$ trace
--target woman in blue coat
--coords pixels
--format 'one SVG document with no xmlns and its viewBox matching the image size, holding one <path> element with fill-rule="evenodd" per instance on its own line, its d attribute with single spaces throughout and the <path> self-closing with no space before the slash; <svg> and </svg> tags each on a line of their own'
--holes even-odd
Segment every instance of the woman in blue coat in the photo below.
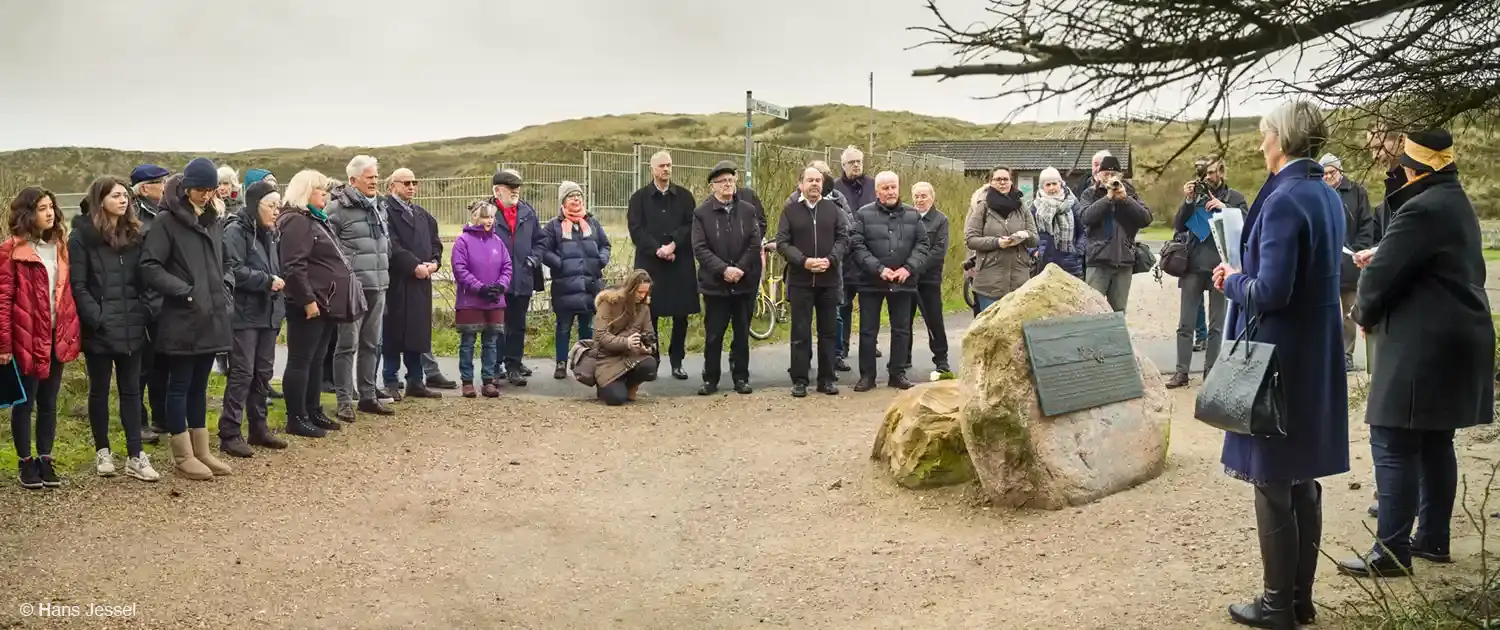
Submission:
<svg viewBox="0 0 1500 630">
<path fill-rule="evenodd" d="M 572 346 L 571 337 L 573 325 L 577 322 L 579 339 L 592 339 L 596 297 L 603 286 L 603 271 L 609 262 L 611 251 L 610 243 L 599 222 L 587 213 L 581 187 L 574 182 L 564 181 L 559 186 L 560 215 L 547 223 L 542 230 L 543 262 L 551 271 L 550 299 L 556 320 L 555 337 L 555 379 L 567 378 L 567 361 Z"/>
<path fill-rule="evenodd" d="M 1255 485 L 1255 509 L 1264 576 L 1264 593 L 1251 603 L 1230 605 L 1229 614 L 1235 622 L 1253 627 L 1290 629 L 1313 621 L 1312 587 L 1322 529 L 1320 485 L 1316 479 L 1349 471 L 1347 391 L 1344 367 L 1339 285 L 1345 226 L 1340 197 L 1321 180 L 1323 167 L 1312 158 L 1320 153 L 1328 133 L 1320 111 L 1307 101 L 1295 101 L 1281 106 L 1261 120 L 1262 148 L 1270 176 L 1251 207 L 1241 245 L 1243 270 L 1222 264 L 1214 270 L 1214 284 L 1230 299 L 1226 340 L 1243 338 L 1274 345 L 1285 399 L 1286 436 L 1277 439 L 1226 433 L 1221 460 L 1229 475 Z"/>
</svg>

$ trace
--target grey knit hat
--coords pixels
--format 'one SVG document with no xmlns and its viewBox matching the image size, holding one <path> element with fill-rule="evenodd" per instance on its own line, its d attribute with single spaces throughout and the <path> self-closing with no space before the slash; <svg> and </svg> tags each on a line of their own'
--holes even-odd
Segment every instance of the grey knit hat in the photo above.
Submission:
<svg viewBox="0 0 1500 630">
<path fill-rule="evenodd" d="M 1320 165 L 1326 167 L 1332 166 L 1334 168 L 1342 171 L 1342 162 L 1338 157 L 1331 153 L 1327 153 L 1319 159 Z"/>
<path fill-rule="evenodd" d="M 562 206 L 568 196 L 575 193 L 582 195 L 583 191 L 580 185 L 571 181 L 564 181 L 559 184 L 558 193 L 558 203 L 560 207 Z"/>
</svg>

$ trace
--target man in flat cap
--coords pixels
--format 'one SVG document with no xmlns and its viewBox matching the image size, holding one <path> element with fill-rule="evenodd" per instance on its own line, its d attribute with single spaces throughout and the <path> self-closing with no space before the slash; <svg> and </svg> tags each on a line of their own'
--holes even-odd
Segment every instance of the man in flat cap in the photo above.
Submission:
<svg viewBox="0 0 1500 630">
<path fill-rule="evenodd" d="M 519 197 L 523 179 L 515 170 L 505 169 L 496 172 L 492 179 L 492 202 L 498 210 L 494 229 L 496 234 L 504 239 L 512 258 L 512 281 L 505 294 L 505 314 L 503 343 L 501 350 L 507 381 L 513 386 L 526 386 L 531 372 L 523 363 L 527 314 L 534 291 L 542 285 L 541 262 L 544 249 L 543 234 L 536 211 Z"/>
<path fill-rule="evenodd" d="M 705 336 L 703 382 L 698 395 L 711 395 L 717 392 L 721 374 L 720 358 L 726 328 L 733 327 L 729 364 L 734 389 L 739 395 L 753 392 L 749 383 L 749 321 L 761 278 L 761 218 L 755 207 L 738 195 L 737 170 L 733 162 L 721 161 L 711 170 L 708 177 L 712 193 L 693 213 L 691 228 L 691 249 L 697 264 L 697 290 L 703 296 Z"/>
</svg>

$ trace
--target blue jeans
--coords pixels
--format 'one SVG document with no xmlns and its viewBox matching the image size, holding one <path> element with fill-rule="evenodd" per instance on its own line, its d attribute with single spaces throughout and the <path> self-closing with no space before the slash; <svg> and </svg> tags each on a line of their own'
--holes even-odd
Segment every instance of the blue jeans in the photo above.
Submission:
<svg viewBox="0 0 1500 630">
<path fill-rule="evenodd" d="M 990 306 L 999 301 L 999 298 L 993 298 L 976 293 L 975 296 L 976 308 L 981 312 L 988 309 Z"/>
<path fill-rule="evenodd" d="M 425 383 L 425 375 L 421 360 L 421 352 L 411 352 L 385 351 L 382 347 L 383 363 L 383 376 L 385 383 L 393 385 L 399 383 L 398 376 L 400 364 L 405 362 L 407 385 L 420 385 Z"/>
<path fill-rule="evenodd" d="M 487 328 L 480 331 L 460 331 L 459 356 L 459 371 L 461 382 L 468 384 L 473 383 L 473 356 L 476 337 L 480 339 L 481 347 L 481 377 L 484 383 L 501 376 L 499 344 L 503 334 L 499 328 Z"/>
<path fill-rule="evenodd" d="M 556 316 L 555 341 L 556 362 L 567 362 L 572 346 L 571 335 L 574 322 L 576 318 L 580 340 L 593 339 L 593 324 L 594 312 L 582 312 L 570 313 L 558 312 Z"/>
<path fill-rule="evenodd" d="M 175 355 L 165 357 L 168 363 L 167 390 L 165 403 L 167 428 L 172 435 L 183 433 L 190 428 L 206 428 L 206 392 L 210 375 L 215 362 L 215 354 Z"/>
<path fill-rule="evenodd" d="M 1450 540 L 1450 522 L 1456 497 L 1458 473 L 1453 441 L 1455 432 L 1451 430 L 1429 431 L 1377 426 L 1370 426 L 1370 439 L 1375 468 L 1378 501 L 1377 536 L 1395 559 L 1408 567 L 1411 562 L 1411 543 L 1416 542 L 1422 549 L 1447 551 Z M 1417 524 L 1415 538 L 1411 532 L 1414 518 Z"/>
</svg>

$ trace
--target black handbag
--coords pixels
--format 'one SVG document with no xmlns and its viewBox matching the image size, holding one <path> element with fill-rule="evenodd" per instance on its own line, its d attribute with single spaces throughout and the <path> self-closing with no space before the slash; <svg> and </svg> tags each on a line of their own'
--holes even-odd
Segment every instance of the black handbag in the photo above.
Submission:
<svg viewBox="0 0 1500 630">
<path fill-rule="evenodd" d="M 1191 250 L 1186 233 L 1176 235 L 1164 244 L 1160 250 L 1158 268 L 1164 273 L 1171 276 L 1180 278 L 1188 274 L 1190 266 L 1190 256 Z"/>
<path fill-rule="evenodd" d="M 1258 314 L 1253 316 L 1227 351 L 1218 356 L 1196 398 L 1194 417 L 1213 427 L 1228 432 L 1259 437 L 1286 437 L 1286 411 L 1284 391 L 1274 345 L 1252 340 L 1261 318 Z"/>
<path fill-rule="evenodd" d="M 1156 265 L 1157 261 L 1155 254 L 1151 251 L 1150 247 L 1143 243 L 1137 242 L 1134 247 L 1134 258 L 1132 274 L 1136 274 L 1145 273 L 1149 271 Z"/>
</svg>

